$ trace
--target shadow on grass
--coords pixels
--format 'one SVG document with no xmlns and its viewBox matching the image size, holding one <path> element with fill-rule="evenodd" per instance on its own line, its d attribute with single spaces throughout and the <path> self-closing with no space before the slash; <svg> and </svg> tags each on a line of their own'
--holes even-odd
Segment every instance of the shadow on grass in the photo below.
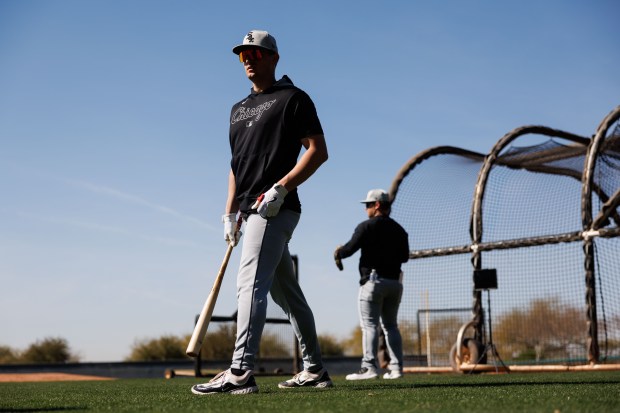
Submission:
<svg viewBox="0 0 620 413">
<path fill-rule="evenodd" d="M 358 383 L 346 387 L 347 390 L 357 391 L 361 391 L 391 389 L 415 389 L 450 388 L 468 388 L 501 387 L 522 386 L 567 385 L 583 385 L 620 384 L 620 380 L 606 380 L 590 382 L 578 381 L 534 381 L 530 382 L 520 381 L 503 382 L 449 383 L 412 383 L 366 384 Z"/>
<path fill-rule="evenodd" d="M 48 407 L 34 408 L 22 407 L 20 408 L 10 408 L 8 409 L 4 408 L 0 408 L 0 413 L 5 412 L 14 412 L 18 413 L 25 412 L 40 412 L 63 411 L 70 411 L 87 410 L 87 407 Z"/>
</svg>

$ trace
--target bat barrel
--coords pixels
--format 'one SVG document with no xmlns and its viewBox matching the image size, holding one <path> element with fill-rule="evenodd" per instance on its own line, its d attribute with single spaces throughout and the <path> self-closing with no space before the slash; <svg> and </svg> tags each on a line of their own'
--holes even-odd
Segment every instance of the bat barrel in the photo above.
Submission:
<svg viewBox="0 0 620 413">
<path fill-rule="evenodd" d="M 211 291 L 204 305 L 191 337 L 190 341 L 186 350 L 186 354 L 191 357 L 198 357 L 206 334 L 219 293 L 225 271 L 233 249 L 233 245 L 229 244 L 224 258 Z M 239 231 L 242 224 L 242 218 L 240 214 L 237 223 L 237 231 Z"/>
<path fill-rule="evenodd" d="M 187 356 L 197 357 L 204 340 L 219 293 L 225 271 L 232 252 L 233 246 L 229 245 L 217 276 L 211 291 L 205 303 L 195 327 L 186 351 Z"/>
</svg>

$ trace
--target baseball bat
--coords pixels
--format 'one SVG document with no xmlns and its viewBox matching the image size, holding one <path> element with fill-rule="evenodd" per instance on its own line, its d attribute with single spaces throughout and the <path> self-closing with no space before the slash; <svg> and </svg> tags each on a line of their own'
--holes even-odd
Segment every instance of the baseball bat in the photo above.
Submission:
<svg viewBox="0 0 620 413">
<path fill-rule="evenodd" d="M 233 249 L 233 245 L 229 244 L 226 251 L 224 258 L 210 293 L 204 305 L 197 322 L 187 348 L 186 353 L 188 356 L 197 357 L 201 349 L 212 315 L 219 293 L 225 271 L 227 266 Z M 237 231 L 239 231 L 242 223 L 242 219 L 240 215 L 237 222 Z"/>
</svg>

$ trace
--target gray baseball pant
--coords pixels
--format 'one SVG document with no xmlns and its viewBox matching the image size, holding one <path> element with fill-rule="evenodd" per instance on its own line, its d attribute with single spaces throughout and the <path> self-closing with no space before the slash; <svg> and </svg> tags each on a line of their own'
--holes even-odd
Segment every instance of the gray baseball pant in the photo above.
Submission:
<svg viewBox="0 0 620 413">
<path fill-rule="evenodd" d="M 231 368 L 247 370 L 253 369 L 267 315 L 267 294 L 271 293 L 272 298 L 286 313 L 299 341 L 305 370 L 313 370 L 322 368 L 321 355 L 313 315 L 296 278 L 293 262 L 288 248 L 288 244 L 299 221 L 301 214 L 288 210 L 282 210 L 274 217 L 264 219 L 258 214 L 248 215 L 243 239 L 240 266 L 237 278 L 237 301 L 238 305 L 237 328 L 237 335 Z"/>
<path fill-rule="evenodd" d="M 360 287 L 359 294 L 359 310 L 362 333 L 362 345 L 363 349 L 362 368 L 377 368 L 376 360 L 377 356 L 379 336 L 378 328 L 380 324 L 384 332 L 386 340 L 386 346 L 390 355 L 389 370 L 402 371 L 403 361 L 402 339 L 397 322 L 398 311 L 403 291 L 402 283 L 398 280 L 379 278 L 375 280 L 370 280 Z"/>
</svg>

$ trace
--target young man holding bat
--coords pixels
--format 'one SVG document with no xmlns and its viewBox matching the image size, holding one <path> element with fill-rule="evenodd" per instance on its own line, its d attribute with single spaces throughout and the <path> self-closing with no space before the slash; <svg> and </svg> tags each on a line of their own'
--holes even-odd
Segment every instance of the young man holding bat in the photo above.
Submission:
<svg viewBox="0 0 620 413">
<path fill-rule="evenodd" d="M 238 309 L 236 342 L 230 368 L 214 377 L 210 382 L 193 386 L 192 392 L 200 395 L 222 393 L 245 394 L 259 391 L 253 375 L 254 364 L 266 318 L 268 293 L 287 314 L 301 347 L 304 370 L 289 380 L 280 383 L 279 388 L 315 387 L 319 388 L 332 387 L 332 382 L 322 363 L 313 314 L 296 279 L 293 263 L 288 248 L 288 243 L 300 218 L 301 208 L 297 187 L 309 178 L 328 157 L 323 131 L 312 100 L 286 76 L 276 81 L 275 72 L 279 57 L 275 38 L 265 31 L 253 30 L 244 37 L 242 43 L 232 49 L 237 54 L 252 85 L 251 94 L 233 106 L 231 112 L 229 137 L 232 155 L 225 215 L 223 216 L 225 239 L 229 244 L 236 245 L 241 235 L 236 224 L 237 213 L 241 214 L 246 224 L 237 283 Z M 305 150 L 300 158 L 302 145 Z"/>
<path fill-rule="evenodd" d="M 383 379 L 396 379 L 402 377 L 403 360 L 402 349 L 402 339 L 397 322 L 397 316 L 403 290 L 401 264 L 408 261 L 409 257 L 408 233 L 395 221 L 389 217 L 391 208 L 388 194 L 379 188 L 368 192 L 367 197 L 363 200 L 368 218 L 357 226 L 351 239 L 344 245 L 336 248 L 334 255 L 337 267 L 342 270 L 341 259 L 349 257 L 361 249 L 359 265 L 360 278 L 359 301 L 359 312 L 362 335 L 363 356 L 360 371 L 345 376 L 347 380 L 356 380 L 373 379 L 378 377 L 377 367 L 379 336 L 379 328 L 383 329 L 390 358 L 387 372 L 383 375 Z"/>
</svg>

